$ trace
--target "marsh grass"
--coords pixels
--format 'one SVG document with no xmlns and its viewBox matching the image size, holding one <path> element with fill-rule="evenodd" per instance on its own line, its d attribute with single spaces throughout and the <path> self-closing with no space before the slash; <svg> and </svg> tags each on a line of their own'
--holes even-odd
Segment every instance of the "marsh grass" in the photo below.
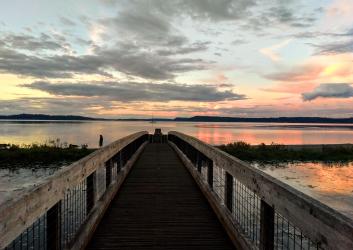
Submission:
<svg viewBox="0 0 353 250">
<path fill-rule="evenodd" d="M 292 162 L 296 161 L 305 162 L 344 162 L 353 161 L 353 148 L 339 147 L 339 146 L 334 148 L 330 147 L 324 148 L 323 146 L 322 150 L 310 149 L 306 148 L 293 150 L 288 148 L 283 145 L 277 144 L 269 144 L 271 145 L 262 144 L 255 146 L 249 144 L 241 141 L 224 145 L 216 146 L 220 149 L 242 160 L 252 162 L 263 162 L 267 163 L 286 162 Z"/>
<path fill-rule="evenodd" d="M 40 167 L 44 167 L 58 163 L 70 163 L 76 161 L 93 152 L 96 149 L 89 149 L 87 145 L 83 145 L 79 146 L 61 142 L 59 138 L 55 140 L 49 140 L 45 143 L 41 144 L 35 144 L 37 143 L 29 144 L 18 145 L 10 144 L 2 144 L 0 151 L 0 168 L 13 168 L 22 167 L 27 168 Z"/>
</svg>

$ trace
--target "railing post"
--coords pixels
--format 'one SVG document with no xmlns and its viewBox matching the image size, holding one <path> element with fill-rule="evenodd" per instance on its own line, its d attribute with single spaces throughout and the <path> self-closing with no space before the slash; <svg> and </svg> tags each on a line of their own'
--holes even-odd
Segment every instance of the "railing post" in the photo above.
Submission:
<svg viewBox="0 0 353 250">
<path fill-rule="evenodd" d="M 117 167 L 116 172 L 117 170 L 117 175 L 121 170 L 121 157 L 120 152 L 118 152 L 115 157 L 115 159 Z"/>
<path fill-rule="evenodd" d="M 200 152 L 198 150 L 196 154 L 197 154 L 197 156 L 196 163 L 198 172 L 201 173 L 202 165 L 203 158 Z"/>
<path fill-rule="evenodd" d="M 226 171 L 225 182 L 225 204 L 229 211 L 232 212 L 233 212 L 233 191 L 234 179 L 232 175 L 227 172 Z"/>
<path fill-rule="evenodd" d="M 270 250 L 274 249 L 274 214 L 275 216 L 274 208 L 269 205 L 265 201 L 261 200 L 261 209 L 260 230 L 260 249 L 263 250 Z"/>
<path fill-rule="evenodd" d="M 207 159 L 207 170 L 208 168 L 207 175 L 207 180 L 209 185 L 212 190 L 213 188 L 213 161 L 209 159 Z"/>
<path fill-rule="evenodd" d="M 126 147 L 124 148 L 122 148 L 120 152 L 121 163 L 121 167 L 122 169 L 125 165 L 126 152 L 125 148 L 126 149 Z"/>
<path fill-rule="evenodd" d="M 89 213 L 93 207 L 95 202 L 95 190 L 94 186 L 95 173 L 93 173 L 87 177 L 86 182 L 86 214 L 90 214 Z"/>
<path fill-rule="evenodd" d="M 111 159 L 107 161 L 106 164 L 106 188 L 108 188 L 112 181 L 112 174 L 113 160 Z"/>
<path fill-rule="evenodd" d="M 47 249 L 57 250 L 61 249 L 61 201 L 57 203 L 51 208 L 47 211 L 47 226 L 46 231 L 47 245 Z"/>
<path fill-rule="evenodd" d="M 192 159 L 191 160 L 195 167 L 197 168 L 197 162 L 198 152 L 195 148 L 191 146 L 191 153 L 192 151 L 191 157 Z"/>
<path fill-rule="evenodd" d="M 121 149 L 119 153 L 120 165 L 120 169 L 122 169 L 124 165 L 123 154 L 123 149 Z"/>
</svg>

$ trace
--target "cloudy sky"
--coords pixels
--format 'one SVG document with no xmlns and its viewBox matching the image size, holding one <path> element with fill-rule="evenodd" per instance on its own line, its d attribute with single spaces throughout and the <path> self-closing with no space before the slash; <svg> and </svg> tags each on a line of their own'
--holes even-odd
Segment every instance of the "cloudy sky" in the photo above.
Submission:
<svg viewBox="0 0 353 250">
<path fill-rule="evenodd" d="M 0 12 L 0 114 L 31 113 L 62 114 L 72 114 L 101 117 L 164 117 L 209 115 L 252 117 L 287 116 L 314 116 L 353 117 L 353 0 L 145 0 L 12 0 L 2 2 Z"/>
</svg>

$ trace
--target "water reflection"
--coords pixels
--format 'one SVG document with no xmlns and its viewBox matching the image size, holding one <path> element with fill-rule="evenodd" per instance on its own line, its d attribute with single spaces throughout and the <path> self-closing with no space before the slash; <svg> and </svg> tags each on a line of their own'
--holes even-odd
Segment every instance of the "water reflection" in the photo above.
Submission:
<svg viewBox="0 0 353 250">
<path fill-rule="evenodd" d="M 352 218 L 353 218 L 353 163 L 332 163 L 295 162 L 291 163 L 271 164 L 265 164 L 253 163 L 252 165 L 258 168 L 274 177 L 307 194 L 312 197 L 341 212 Z"/>
<path fill-rule="evenodd" d="M 53 121 L 0 121 L 0 143 L 30 144 L 35 142 L 42 143 L 51 139 L 59 138 L 63 141 L 74 144 L 87 144 L 91 147 L 97 147 L 99 134 L 103 134 L 105 143 L 109 143 L 128 134 L 139 131 L 145 130 L 151 132 L 156 128 L 161 128 L 164 133 L 173 130 L 183 132 L 196 137 L 210 144 L 217 144 L 228 143 L 236 141 L 243 141 L 253 144 L 257 144 L 264 143 L 269 144 L 273 142 L 283 144 L 322 144 L 353 143 L 353 125 L 342 124 L 293 124 L 253 123 L 213 123 L 191 122 L 163 122 L 151 123 L 147 122 L 89 121 L 68 122 L 64 121 L 59 122 Z"/>
<path fill-rule="evenodd" d="M 0 143 L 29 144 L 36 142 L 43 143 L 51 139 L 60 138 L 62 142 L 66 142 L 79 145 L 87 144 L 91 147 L 97 147 L 100 133 L 104 136 L 104 143 L 106 144 L 134 132 L 145 130 L 151 132 L 156 128 L 161 128 L 164 133 L 175 130 L 189 134 L 211 144 L 218 144 L 242 141 L 253 144 L 265 143 L 269 144 L 273 142 L 283 144 L 326 144 L 353 143 L 353 125 L 345 124 L 282 124 L 260 123 L 212 123 L 190 122 L 158 122 L 154 124 L 147 122 L 90 121 L 68 122 L 45 122 L 0 121 Z M 262 166 L 256 163 L 255 166 L 299 190 L 353 218 L 353 164 L 302 163 L 288 163 L 280 165 L 270 165 Z M 43 169 L 17 169 L 15 173 L 5 169 L 0 170 L 0 203 L 8 198 L 9 193 L 19 192 L 25 188 L 36 184 L 52 173 L 51 168 Z"/>
</svg>

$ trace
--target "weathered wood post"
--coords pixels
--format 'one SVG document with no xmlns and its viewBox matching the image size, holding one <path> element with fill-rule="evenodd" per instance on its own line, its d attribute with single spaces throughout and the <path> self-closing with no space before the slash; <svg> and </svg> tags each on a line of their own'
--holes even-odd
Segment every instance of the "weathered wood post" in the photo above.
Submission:
<svg viewBox="0 0 353 250">
<path fill-rule="evenodd" d="M 114 160 L 116 163 L 116 171 L 118 175 L 121 170 L 121 161 L 120 152 L 119 152 L 115 155 Z"/>
<path fill-rule="evenodd" d="M 233 191 L 234 179 L 232 175 L 227 172 L 226 171 L 225 178 L 225 196 L 224 194 L 225 200 L 225 204 L 229 211 L 232 212 L 233 212 Z"/>
<path fill-rule="evenodd" d="M 86 214 L 90 214 L 89 213 L 93 207 L 95 202 L 95 187 L 94 189 L 95 184 L 95 180 L 94 180 L 96 175 L 95 172 L 93 173 L 87 177 L 86 182 Z"/>
<path fill-rule="evenodd" d="M 261 208 L 260 229 L 260 249 L 263 250 L 270 250 L 274 249 L 274 214 L 275 216 L 274 208 L 265 202 L 265 201 L 261 200 Z"/>
<path fill-rule="evenodd" d="M 196 159 L 197 165 L 197 169 L 200 174 L 201 172 L 203 160 L 202 154 L 198 151 L 197 152 L 197 161 Z"/>
<path fill-rule="evenodd" d="M 213 161 L 209 159 L 207 159 L 207 180 L 209 185 L 212 190 L 213 188 Z"/>
<path fill-rule="evenodd" d="M 111 159 L 107 161 L 106 164 L 106 188 L 108 188 L 112 181 L 112 171 L 113 165 L 114 163 L 112 159 Z"/>
<path fill-rule="evenodd" d="M 197 169 L 198 167 L 197 162 L 198 158 L 197 160 L 198 156 L 198 152 L 195 148 L 190 145 L 192 154 L 191 155 L 193 164 Z"/>
<path fill-rule="evenodd" d="M 124 147 L 122 150 L 121 148 L 120 155 L 121 163 L 121 167 L 122 169 L 125 165 L 126 161 L 125 162 L 126 155 L 125 157 L 126 154 L 125 153 L 126 151 Z"/>
<path fill-rule="evenodd" d="M 58 250 L 62 249 L 61 248 L 61 201 L 57 203 L 51 208 L 47 211 L 47 226 L 46 231 L 47 245 L 47 249 Z"/>
</svg>

